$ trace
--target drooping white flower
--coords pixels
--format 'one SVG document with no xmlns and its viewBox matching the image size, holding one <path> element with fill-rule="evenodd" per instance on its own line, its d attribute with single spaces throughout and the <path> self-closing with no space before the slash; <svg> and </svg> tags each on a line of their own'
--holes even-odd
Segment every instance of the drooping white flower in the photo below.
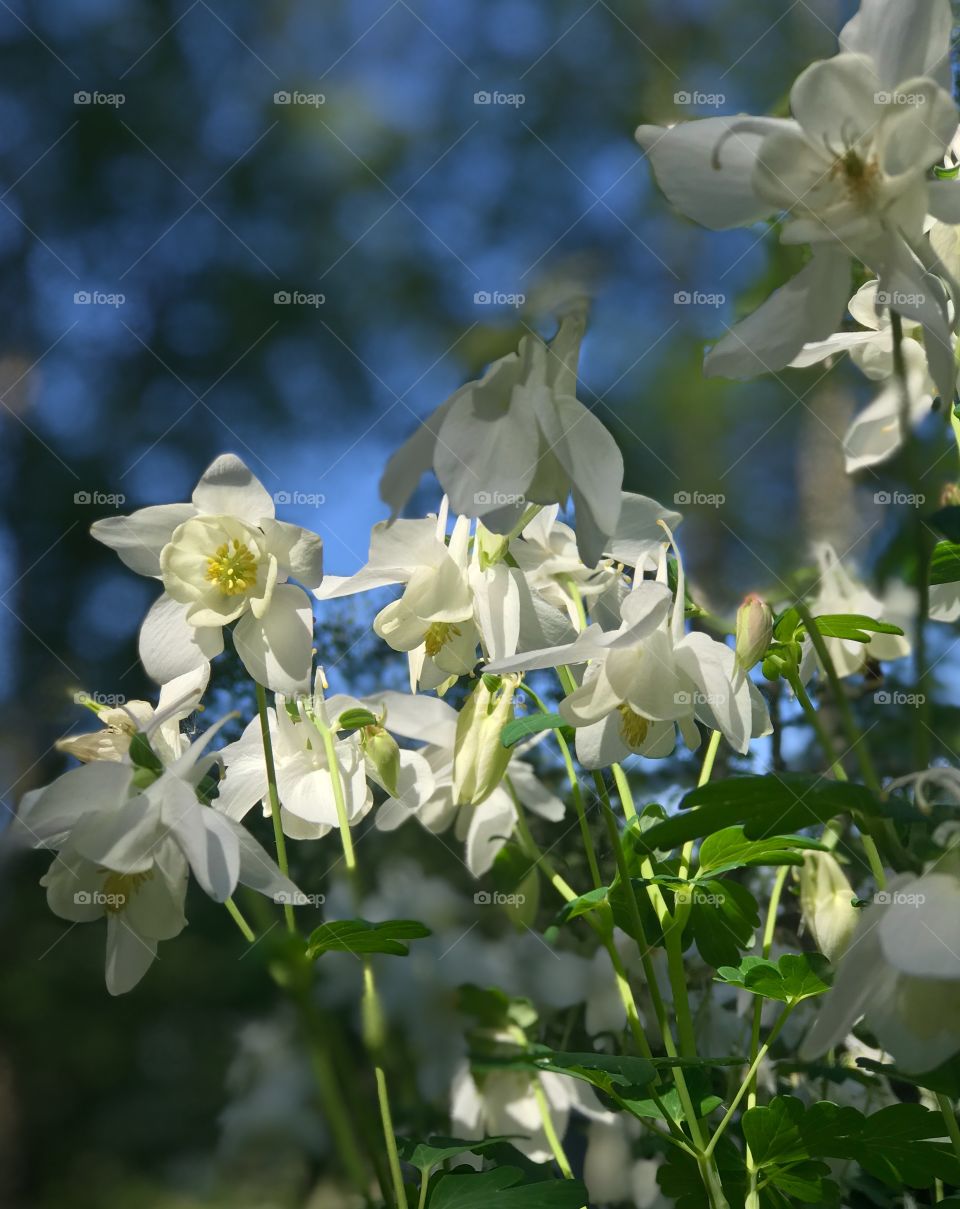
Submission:
<svg viewBox="0 0 960 1209">
<path fill-rule="evenodd" d="M 414 755 L 427 765 L 430 777 L 412 767 L 410 777 L 401 780 L 401 793 L 388 799 L 377 813 L 376 824 L 379 830 L 392 830 L 414 817 L 428 830 L 440 835 L 453 825 L 456 838 L 464 843 L 464 863 L 475 878 L 485 875 L 517 826 L 517 810 L 513 793 L 527 810 L 553 823 L 564 817 L 565 805 L 539 780 L 531 764 L 519 757 L 535 743 L 517 744 L 505 769 L 505 778 L 477 805 L 463 805 L 455 791 L 454 764 L 457 741 L 458 712 L 438 698 L 387 691 L 367 698 L 364 703 L 375 712 L 386 710 L 386 726 L 398 736 L 423 744 L 414 752 L 404 752 L 405 756 Z"/>
<path fill-rule="evenodd" d="M 43 880 L 52 911 L 76 923 L 107 916 L 107 987 L 113 995 L 129 990 L 141 979 L 156 955 L 157 942 L 177 935 L 186 922 L 183 913 L 188 867 L 207 895 L 223 903 L 240 882 L 267 895 L 298 892 L 260 845 L 238 824 L 200 802 L 196 789 L 218 757 L 202 754 L 220 725 L 207 731 L 156 774 L 149 774 L 129 761 L 97 760 L 67 772 L 46 788 L 26 794 L 14 825 L 20 837 L 29 837 L 35 847 L 58 849 L 58 854 Z"/>
<path fill-rule="evenodd" d="M 842 1043 L 860 1017 L 902 1069 L 914 1074 L 929 1071 L 960 1051 L 960 881 L 953 871 L 895 878 L 863 912 L 855 933 L 841 961 L 833 987 L 825 997 L 812 1030 L 800 1053 L 803 1058 L 813 1058 Z"/>
<path fill-rule="evenodd" d="M 133 571 L 162 580 L 164 592 L 148 612 L 140 633 L 140 657 L 149 675 L 161 684 L 201 666 L 223 651 L 223 627 L 236 621 L 233 637 L 236 649 L 248 672 L 259 683 L 276 691 L 293 693 L 307 688 L 312 640 L 312 610 L 306 593 L 286 580 L 292 577 L 312 589 L 322 581 L 322 542 L 319 536 L 297 526 L 276 520 L 273 498 L 239 458 L 225 453 L 206 469 L 193 493 L 191 503 L 147 507 L 127 516 L 109 517 L 93 523 L 92 536 L 112 548 Z"/>
<path fill-rule="evenodd" d="M 804 863 L 799 873 L 800 904 L 803 920 L 819 950 L 834 964 L 848 947 L 860 916 L 853 903 L 856 896 L 836 857 L 830 852 L 811 851 L 805 854 Z"/>
<path fill-rule="evenodd" d="M 283 831 L 293 839 L 316 839 L 339 827 L 333 779 L 323 740 L 313 721 L 314 717 L 333 733 L 335 753 L 349 825 L 360 823 L 373 804 L 359 731 L 338 734 L 339 715 L 360 703 L 340 696 L 323 697 L 322 675 L 319 671 L 311 701 L 291 703 L 297 716 L 292 716 L 285 697 L 276 694 L 275 707 L 268 711 Z M 239 739 L 220 750 L 224 771 L 214 806 L 233 820 L 242 820 L 259 801 L 266 817 L 270 814 L 267 774 L 260 719 L 254 716 Z"/>
<path fill-rule="evenodd" d="M 809 604 L 813 617 L 835 614 L 857 614 L 881 621 L 889 619 L 889 607 L 846 571 L 831 544 L 827 542 L 816 543 L 814 550 L 820 573 L 816 594 Z M 823 639 L 840 678 L 858 674 L 868 659 L 891 661 L 904 657 L 910 653 L 910 643 L 904 635 L 871 633 L 867 642 L 830 638 Z M 806 640 L 800 668 L 801 678 L 806 682 L 820 666 L 813 644 Z"/>
<path fill-rule="evenodd" d="M 432 467 L 455 512 L 479 518 L 494 532 L 509 533 L 529 504 L 564 504 L 572 493 L 576 511 L 578 544 L 585 562 L 593 566 L 602 554 L 606 540 L 615 532 L 620 510 L 623 461 L 614 439 L 595 414 L 576 399 L 577 368 L 586 312 L 580 305 L 563 316 L 556 335 L 549 344 L 533 333 L 523 337 L 517 351 L 495 361 L 480 379 L 464 385 L 422 423 L 419 429 L 390 459 L 380 484 L 381 495 L 397 516 L 415 490 L 423 473 Z"/>
<path fill-rule="evenodd" d="M 533 1080 L 538 1080 L 549 1109 L 549 1115 L 557 1136 L 562 1141 L 567 1129 L 571 1112 L 575 1111 L 592 1120 L 610 1122 L 615 1114 L 602 1109 L 593 1091 L 582 1081 L 549 1072 L 533 1074 L 512 1070 L 475 1075 L 466 1061 L 457 1069 L 451 1089 L 450 1117 L 456 1135 L 466 1139 L 478 1139 L 488 1136 L 511 1136 L 513 1144 L 534 1163 L 546 1163 L 553 1159 L 540 1108 L 534 1090 Z"/>
<path fill-rule="evenodd" d="M 867 376 L 883 383 L 879 394 L 852 422 L 843 439 L 846 469 L 850 473 L 881 463 L 896 453 L 902 443 L 901 411 L 903 404 L 903 392 L 900 382 L 894 378 L 893 336 L 889 310 L 878 301 L 878 281 L 865 283 L 850 302 L 848 308 L 852 316 L 866 330 L 837 333 L 822 341 L 807 344 L 790 364 L 795 367 L 809 366 L 845 351 Z M 902 346 L 905 367 L 909 426 L 914 429 L 928 417 L 933 409 L 936 386 L 930 375 L 919 323 L 905 323 L 903 327 L 904 340 Z"/>
<path fill-rule="evenodd" d="M 950 94 L 949 58 L 951 19 L 949 0 L 865 0 L 860 11 L 840 34 L 840 54 L 806 68 L 791 88 L 792 119 L 719 117 L 669 127 L 642 126 L 636 136 L 648 154 L 657 180 L 675 206 L 691 218 L 715 229 L 749 225 L 765 217 L 783 216 L 782 241 L 811 244 L 814 256 L 804 269 L 712 348 L 705 361 L 705 372 L 739 378 L 779 369 L 791 362 L 805 344 L 826 339 L 837 330 L 848 296 L 853 258 L 875 270 L 885 291 L 896 296 L 901 314 L 923 325 L 929 366 L 942 396 L 952 400 L 955 379 L 944 290 L 926 270 L 937 263 L 923 236 L 927 214 L 955 223 L 960 215 L 960 183 L 928 180 L 928 170 L 942 159 L 955 134 L 959 117 Z"/>
</svg>

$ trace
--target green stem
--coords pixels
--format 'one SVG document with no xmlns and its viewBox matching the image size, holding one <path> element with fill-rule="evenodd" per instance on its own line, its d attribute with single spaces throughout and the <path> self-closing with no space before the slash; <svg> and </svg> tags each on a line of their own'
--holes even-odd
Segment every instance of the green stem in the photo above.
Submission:
<svg viewBox="0 0 960 1209">
<path fill-rule="evenodd" d="M 531 1082 L 534 1096 L 539 1110 L 544 1131 L 548 1143 L 564 1179 L 570 1180 L 574 1178 L 572 1168 L 561 1141 L 557 1134 L 550 1112 L 547 1100 L 538 1076 L 534 1075 Z"/>
<path fill-rule="evenodd" d="M 959 1160 L 960 1158 L 960 1129 L 950 1098 L 940 1093 L 936 1093 L 936 1099 L 945 1123 L 948 1135 Z"/>
<path fill-rule="evenodd" d="M 284 834 L 282 828 L 281 806 L 277 786 L 276 772 L 265 690 L 261 684 L 255 682 L 256 696 L 267 775 L 268 789 L 278 866 L 285 877 L 289 877 L 289 869 Z M 296 925 L 292 903 L 284 903 L 284 914 L 288 931 L 292 934 L 296 934 Z"/>
<path fill-rule="evenodd" d="M 256 939 L 256 935 L 236 905 L 232 897 L 225 899 L 225 907 L 248 943 L 254 943 Z"/>
<path fill-rule="evenodd" d="M 712 1155 L 717 1143 L 730 1122 L 754 1078 L 761 1062 L 768 1052 L 793 1009 L 793 1005 L 788 1004 L 772 1028 L 765 1043 L 760 1047 L 738 1091 L 704 1151 L 705 1155 Z"/>
</svg>

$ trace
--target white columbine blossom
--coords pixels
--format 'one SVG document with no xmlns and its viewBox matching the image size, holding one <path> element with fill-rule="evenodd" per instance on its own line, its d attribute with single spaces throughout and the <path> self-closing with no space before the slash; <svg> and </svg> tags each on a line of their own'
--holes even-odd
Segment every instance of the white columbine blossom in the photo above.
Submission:
<svg viewBox="0 0 960 1209">
<path fill-rule="evenodd" d="M 846 471 L 850 473 L 879 464 L 893 456 L 902 444 L 901 417 L 903 389 L 894 375 L 893 337 L 888 305 L 883 294 L 878 295 L 878 282 L 874 279 L 861 287 L 848 306 L 851 316 L 866 330 L 837 333 L 822 341 L 807 344 L 790 364 L 795 367 L 805 367 L 846 351 L 866 376 L 883 382 L 880 393 L 853 421 L 843 438 Z M 936 387 L 930 375 L 919 323 L 904 323 L 902 348 L 905 368 L 909 427 L 918 427 L 933 411 Z"/>
<path fill-rule="evenodd" d="M 960 220 L 960 182 L 929 179 L 929 170 L 942 159 L 956 132 L 958 117 L 951 95 L 949 52 L 952 23 L 949 0 L 863 0 L 860 11 L 841 31 L 837 56 L 811 65 L 796 80 L 790 93 L 792 119 L 723 116 L 668 127 L 642 126 L 636 133 L 669 200 L 689 217 L 713 229 L 747 226 L 767 217 L 782 216 L 782 242 L 811 245 L 813 255 L 806 267 L 709 351 L 704 371 L 738 379 L 783 368 L 810 342 L 824 340 L 837 330 L 848 299 L 853 258 L 871 267 L 904 316 L 923 325 L 928 361 L 940 394 L 952 401 L 955 378 L 945 292 L 928 270 L 942 268 L 923 232 L 928 214 L 952 224 Z"/>
<path fill-rule="evenodd" d="M 322 674 L 318 672 L 311 702 L 296 701 L 294 717 L 282 695 L 276 695 L 275 708 L 268 711 L 283 831 L 293 839 L 318 839 L 339 826 L 332 773 L 322 738 L 313 718 L 331 731 L 349 825 L 359 823 L 373 805 L 359 730 L 344 735 L 338 733 L 339 716 L 346 710 L 359 707 L 360 703 L 350 698 L 332 696 L 325 700 L 322 687 Z M 271 814 L 260 718 L 254 716 L 239 739 L 221 750 L 225 773 L 214 806 L 233 820 L 242 820 L 255 804 L 261 801 L 264 815 Z"/>
<path fill-rule="evenodd" d="M 108 517 L 92 524 L 93 537 L 114 549 L 131 570 L 161 580 L 165 591 L 149 610 L 140 632 L 140 657 L 148 674 L 160 684 L 196 669 L 223 651 L 223 626 L 236 622 L 232 638 L 247 671 L 259 683 L 276 691 L 293 693 L 307 688 L 312 640 L 312 611 L 308 595 L 286 580 L 292 577 L 312 589 L 322 581 L 322 542 L 319 536 L 298 526 L 276 520 L 273 498 L 239 458 L 225 453 L 206 469 L 188 503 L 146 507 L 128 516 Z"/>
<path fill-rule="evenodd" d="M 14 825 L 17 835 L 29 838 L 35 846 L 59 851 L 43 880 L 53 912 L 75 923 L 107 917 L 106 982 L 111 994 L 121 994 L 136 985 L 154 960 L 158 941 L 175 937 L 185 925 L 184 906 L 189 868 L 205 892 L 217 902 L 226 901 L 240 882 L 267 895 L 296 894 L 296 887 L 283 875 L 263 848 L 242 827 L 198 800 L 197 788 L 218 757 L 202 755 L 218 727 L 211 728 L 154 777 L 129 761 L 97 760 L 65 773 L 46 788 L 26 794 Z"/>
<path fill-rule="evenodd" d="M 518 350 L 493 362 L 481 379 L 465 384 L 424 421 L 412 437 L 391 457 L 380 484 L 381 495 L 397 516 L 412 495 L 423 473 L 432 467 L 455 512 L 482 519 L 493 532 L 509 533 L 529 504 L 564 504 L 571 492 L 576 510 L 578 543 L 585 562 L 594 566 L 616 528 L 620 512 L 623 461 L 614 439 L 598 418 L 576 398 L 578 356 L 585 327 L 585 308 L 578 306 L 562 317 L 558 331 L 549 344 L 534 333 L 522 337 Z"/>
<path fill-rule="evenodd" d="M 853 578 L 842 565 L 833 546 L 821 541 L 814 549 L 820 573 L 816 594 L 810 603 L 810 610 L 813 617 L 835 614 L 856 614 L 884 621 L 890 607 L 877 597 L 863 584 Z M 907 656 L 910 651 L 909 641 L 902 635 L 871 633 L 868 643 L 826 637 L 824 641 L 838 674 L 842 678 L 856 674 L 863 668 L 868 658 L 880 661 L 891 661 Z M 811 642 L 807 638 L 799 671 L 805 683 L 819 666 L 819 660 Z"/>
<path fill-rule="evenodd" d="M 938 871 L 915 877 L 908 875 L 894 879 L 863 912 L 811 1032 L 801 1051 L 802 1058 L 811 1059 L 841 1044 L 861 1016 L 884 1050 L 890 1053 L 900 1067 L 911 1074 L 930 1071 L 960 1050 L 960 877 L 941 860 Z"/>
</svg>

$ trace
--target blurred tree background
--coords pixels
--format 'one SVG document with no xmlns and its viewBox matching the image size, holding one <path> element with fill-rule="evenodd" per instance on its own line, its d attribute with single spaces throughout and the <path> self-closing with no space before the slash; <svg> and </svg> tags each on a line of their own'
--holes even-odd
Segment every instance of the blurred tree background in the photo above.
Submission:
<svg viewBox="0 0 960 1209">
<path fill-rule="evenodd" d="M 684 550 L 700 597 L 723 611 L 792 570 L 812 537 L 830 536 L 857 561 L 870 562 L 897 527 L 894 514 L 872 500 L 879 479 L 844 481 L 838 437 L 867 389 L 844 365 L 739 384 L 702 380 L 701 349 L 795 266 L 765 228 L 712 235 L 675 216 L 654 187 L 631 134 L 638 123 L 734 112 L 784 111 L 787 85 L 810 60 L 830 55 L 852 4 L 821 0 L 769 6 L 714 0 L 328 0 L 232 4 L 219 0 L 14 0 L 0 4 L 0 409 L 2 473 L 0 763 L 6 809 L 64 767 L 53 740 L 86 724 L 72 693 L 150 695 L 136 658 L 136 630 L 154 591 L 87 536 L 90 521 L 115 511 L 184 498 L 217 452 L 236 451 L 282 500 L 281 514 L 323 534 L 329 571 L 348 574 L 364 561 L 370 524 L 385 514 L 375 487 L 386 458 L 416 422 L 531 327 L 550 330 L 548 300 L 560 280 L 587 277 L 596 296 L 580 395 L 614 431 L 627 457 L 627 487 L 663 499 L 716 496 L 723 502 L 682 504 Z M 61 1209 L 246 1204 L 229 1181 L 218 1119 L 237 1028 L 271 1004 L 272 994 L 212 904 L 192 899 L 191 927 L 130 997 L 109 1001 L 102 986 L 102 930 L 69 928 L 48 914 L 37 885 L 46 857 L 4 862 L 0 920 L 7 970 L 0 1010 L 0 1204 Z M 378 647 L 362 638 L 366 602 L 320 616 L 320 647 L 341 683 L 380 675 Z M 309 1182 L 298 1167 L 290 1175 L 291 1204 Z M 398 834 L 391 850 L 417 849 L 417 834 Z M 215 673 L 225 701 L 233 673 L 228 665 Z M 286 1204 L 275 1180 L 261 1205 Z M 435 487 L 424 484 L 418 505 L 436 507 Z M 684 302 L 687 294 L 716 296 L 716 305 Z M 948 456 L 934 474 L 954 473 Z"/>
</svg>

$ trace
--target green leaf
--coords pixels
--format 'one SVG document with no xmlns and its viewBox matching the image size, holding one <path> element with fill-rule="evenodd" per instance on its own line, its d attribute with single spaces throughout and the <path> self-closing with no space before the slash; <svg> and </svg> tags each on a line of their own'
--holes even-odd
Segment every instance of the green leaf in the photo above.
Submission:
<svg viewBox="0 0 960 1209">
<path fill-rule="evenodd" d="M 783 954 L 777 962 L 753 956 L 745 957 L 737 968 L 725 966 L 717 970 L 718 980 L 740 987 L 751 993 L 792 1006 L 808 998 L 824 993 L 830 985 L 823 975 L 830 968 L 827 959 L 820 954 Z"/>
<path fill-rule="evenodd" d="M 606 903 L 609 895 L 609 887 L 599 887 L 575 898 L 564 904 L 556 917 L 556 924 L 564 924 L 598 909 Z"/>
<path fill-rule="evenodd" d="M 823 637 L 868 642 L 872 633 L 903 635 L 903 630 L 890 623 L 881 622 L 861 614 L 829 614 L 812 618 L 818 630 Z"/>
<path fill-rule="evenodd" d="M 664 1114 L 679 1125 L 687 1119 L 679 1093 L 673 1082 L 666 1082 L 656 1087 L 656 1101 L 652 1095 L 636 1097 L 627 1095 L 621 1095 L 623 1107 L 637 1118 L 665 1119 Z M 684 1072 L 687 1089 L 699 1120 L 704 1118 L 722 1103 L 721 1097 L 715 1094 L 705 1071 L 691 1067 Z"/>
<path fill-rule="evenodd" d="M 378 718 L 371 711 L 361 708 L 354 708 L 347 710 L 338 717 L 335 728 L 340 731 L 349 731 L 358 730 L 368 726 L 378 725 Z"/>
<path fill-rule="evenodd" d="M 391 920 L 375 923 L 360 919 L 329 921 L 321 925 L 309 936 L 307 953 L 310 958 L 316 958 L 327 952 L 334 951 L 369 954 L 379 953 L 403 956 L 408 955 L 409 947 L 403 941 L 420 939 L 431 935 L 431 930 L 417 920 Z"/>
<path fill-rule="evenodd" d="M 749 945 L 761 921 L 757 904 L 751 892 L 736 882 L 717 879 L 705 879 L 696 882 L 692 892 L 691 907 L 687 926 L 701 956 L 707 964 L 714 967 L 733 965 L 739 962 L 741 950 Z"/>
<path fill-rule="evenodd" d="M 558 713 L 545 714 L 539 713 L 511 720 L 501 729 L 501 744 L 508 749 L 523 739 L 546 730 L 569 730 L 568 722 Z"/>
<path fill-rule="evenodd" d="M 666 1161 L 658 1170 L 657 1181 L 667 1199 L 673 1202 L 675 1209 L 705 1209 L 706 1199 L 703 1182 L 695 1158 L 673 1147 L 669 1147 Z M 728 1138 L 723 1135 L 715 1151 L 715 1158 L 724 1190 L 732 1207 L 743 1206 L 746 1189 L 746 1173 L 742 1157 Z"/>
<path fill-rule="evenodd" d="M 516 1167 L 498 1167 L 486 1172 L 468 1174 L 445 1174 L 437 1178 L 428 1196 L 427 1209 L 503 1209 L 578 1209 L 587 1204 L 587 1191 L 580 1180 L 549 1180 L 523 1184 L 524 1173 Z"/>
<path fill-rule="evenodd" d="M 935 546 L 931 559 L 929 569 L 929 584 L 934 585 L 940 585 L 960 581 L 960 544 L 948 541 L 942 541 Z"/>
<path fill-rule="evenodd" d="M 537 1013 L 531 1001 L 525 998 L 512 998 L 496 987 L 485 988 L 472 984 L 463 984 L 458 989 L 458 1009 L 462 1014 L 474 1019 L 483 1027 L 489 1029 L 501 1029 L 510 1025 L 515 1025 L 525 1030 L 537 1022 Z"/>
<path fill-rule="evenodd" d="M 715 875 L 744 867 L 783 865 L 802 865 L 804 860 L 803 851 L 811 849 L 826 850 L 826 845 L 802 835 L 777 835 L 764 840 L 747 840 L 742 826 L 733 826 L 721 830 L 704 839 L 699 854 L 699 867 L 698 878 L 708 873 Z"/>
<path fill-rule="evenodd" d="M 538 1069 L 568 1075 L 586 1082 L 609 1094 L 621 1088 L 642 1088 L 653 1082 L 657 1076 L 654 1066 L 647 1059 L 637 1056 L 610 1055 L 593 1052 L 572 1052 L 538 1051 L 534 1059 L 534 1064 Z"/>
<path fill-rule="evenodd" d="M 141 731 L 137 731 L 132 737 L 130 742 L 129 751 L 131 762 L 138 768 L 146 769 L 159 776 L 163 773 L 164 767 L 161 760 L 153 750 L 147 735 Z"/>
<path fill-rule="evenodd" d="M 745 837 L 752 840 L 766 839 L 807 826 L 822 824 L 837 815 L 851 811 L 877 816 L 895 812 L 889 803 L 880 802 L 865 786 L 852 782 L 833 781 L 812 774 L 787 773 L 731 778 L 709 783 L 688 793 L 682 800 L 680 813 L 636 836 L 636 842 L 649 850 L 669 850 L 691 840 L 711 835 L 735 824 L 742 824 Z"/>
<path fill-rule="evenodd" d="M 441 1163 L 465 1153 L 480 1154 L 502 1142 L 511 1140 L 509 1136 L 497 1137 L 493 1136 L 478 1140 L 469 1140 L 440 1136 L 435 1136 L 423 1141 L 397 1138 L 397 1145 L 400 1158 L 425 1174 Z"/>
</svg>

